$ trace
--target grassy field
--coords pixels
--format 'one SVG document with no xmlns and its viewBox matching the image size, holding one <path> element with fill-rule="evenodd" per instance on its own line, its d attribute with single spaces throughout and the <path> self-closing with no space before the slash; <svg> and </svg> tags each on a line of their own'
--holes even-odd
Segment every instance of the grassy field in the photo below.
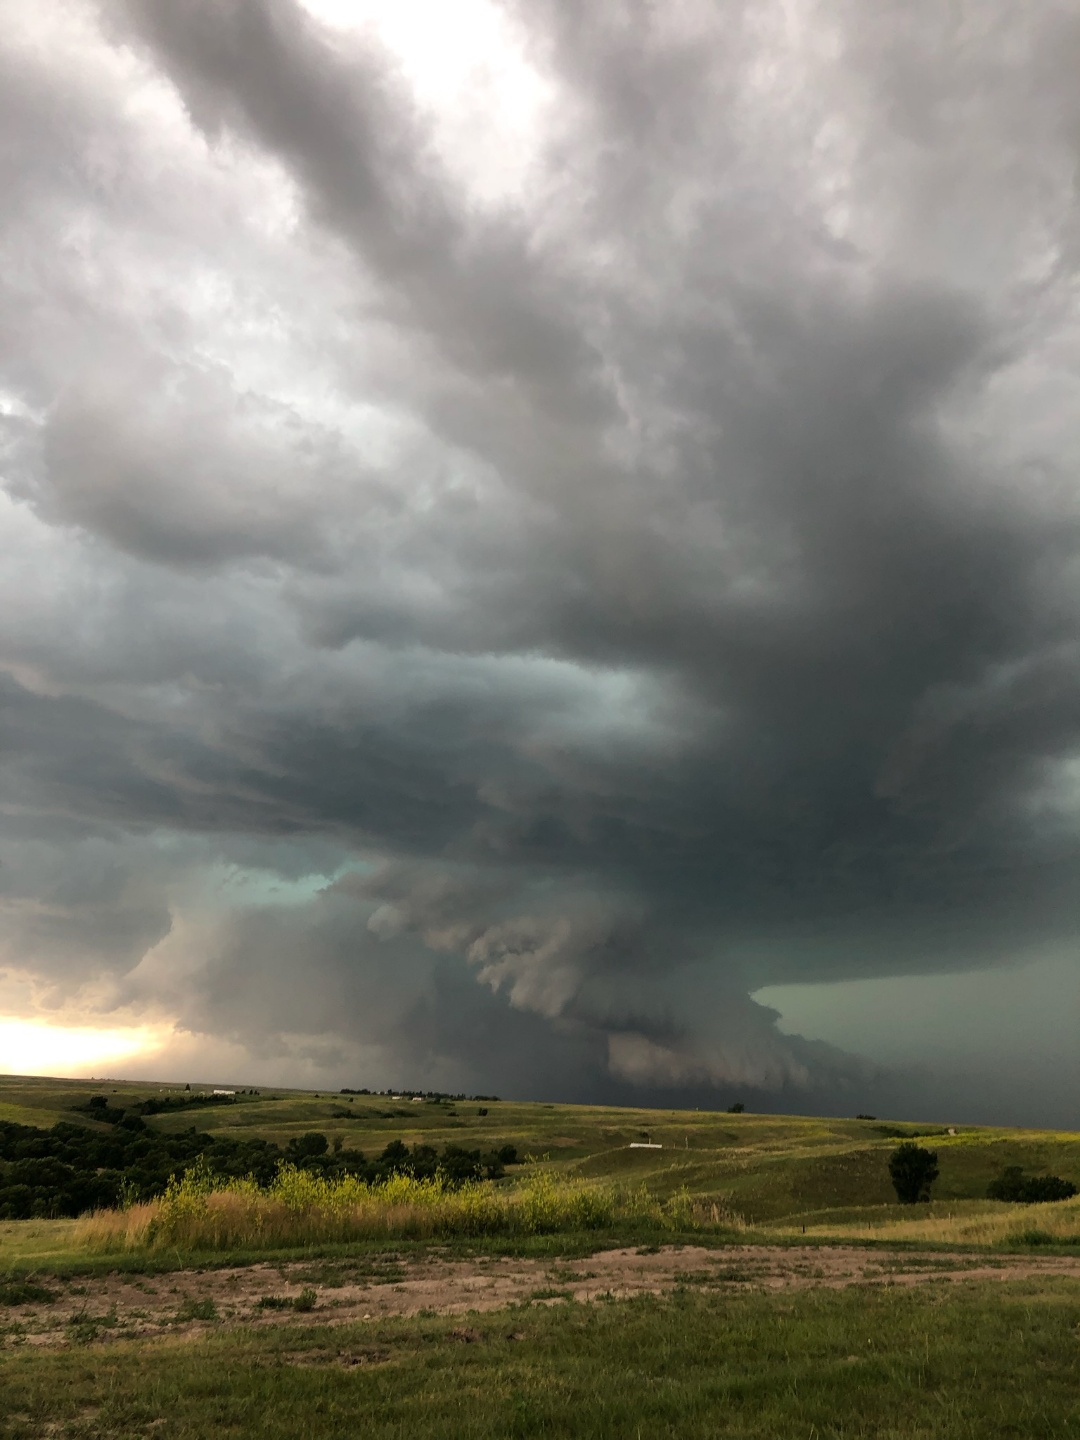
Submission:
<svg viewBox="0 0 1080 1440">
<path fill-rule="evenodd" d="M 577 1437 L 587 1440 L 615 1437 L 808 1437 L 943 1440 L 1080 1436 L 1079 1285 L 1042 1281 L 989 1286 L 965 1283 L 944 1290 L 806 1293 L 798 1297 L 677 1293 L 669 1297 L 577 1305 L 554 1302 L 453 1319 L 421 1318 L 356 1325 L 207 1332 L 196 1339 L 82 1345 L 63 1352 L 9 1352 L 0 1362 L 0 1436 L 13 1440 L 52 1436 L 202 1440 L 207 1435 L 316 1440 L 345 1437 Z"/>
<path fill-rule="evenodd" d="M 265 1090 L 225 1106 L 154 1116 L 147 1123 L 162 1131 L 189 1129 L 265 1137 L 282 1145 L 312 1129 L 372 1156 L 394 1139 L 440 1146 L 450 1143 L 487 1150 L 509 1142 L 534 1161 L 530 1165 L 577 1182 L 591 1181 L 646 1188 L 661 1203 L 686 1189 L 704 1216 L 712 1205 L 717 1223 L 750 1231 L 828 1237 L 943 1243 L 1002 1243 L 1032 1229 L 1068 1244 L 1080 1234 L 1080 1207 L 1071 1201 L 1058 1206 L 1014 1207 L 984 1200 L 987 1185 L 1007 1164 L 1056 1174 L 1080 1184 L 1080 1134 L 864 1120 L 611 1108 L 496 1101 L 423 1103 L 387 1097 Z M 64 1119 L 96 1123 L 73 1108 L 100 1093 L 121 1104 L 184 1091 L 183 1086 L 0 1077 L 0 1117 L 42 1126 Z M 938 1152 L 940 1171 L 932 1204 L 915 1212 L 896 1206 L 886 1164 L 900 1136 L 916 1136 Z M 74 1229 L 62 1220 L 51 1229 L 41 1221 L 25 1231 L 0 1224 L 0 1263 L 69 1253 Z M 629 1148 L 645 1140 L 663 1146 L 658 1150 Z"/>
<path fill-rule="evenodd" d="M 452 1317 L 421 1314 L 328 1324 L 322 1293 L 318 1317 L 294 1314 L 289 1325 L 193 1309 L 183 1334 L 170 1325 L 148 1338 L 101 1313 L 92 1324 L 64 1319 L 60 1345 L 38 1346 L 12 1299 L 0 1314 L 0 1438 L 237 1436 L 502 1437 L 506 1436 L 853 1437 L 1080 1437 L 1080 1280 L 1045 1275 L 982 1281 L 959 1275 L 922 1286 L 784 1291 L 678 1283 L 674 1293 L 568 1302 L 559 1288 L 538 1290 L 530 1303 Z M 594 1228 L 550 1233 L 438 1234 L 435 1264 L 460 1254 L 539 1257 L 593 1255 L 598 1245 L 669 1243 L 865 1243 L 1073 1251 L 1080 1242 L 1080 1201 L 1013 1207 L 984 1199 L 986 1186 L 1008 1164 L 1080 1181 L 1080 1134 L 893 1122 L 477 1101 L 454 1103 L 281 1091 L 239 1096 L 235 1104 L 149 1117 L 151 1128 L 257 1135 L 281 1144 L 313 1130 L 373 1157 L 391 1140 L 490 1150 L 509 1143 L 530 1159 L 493 1186 L 484 1181 L 480 1203 L 513 1208 L 530 1185 L 559 1194 L 646 1195 L 654 1215 L 694 1215 L 697 1229 L 639 1233 L 647 1211 Z M 85 1220 L 0 1222 L 0 1273 L 13 1295 L 28 1277 L 55 1286 L 93 1308 L 95 1287 L 187 1284 L 177 1270 L 213 1277 L 219 1265 L 258 1262 L 283 1278 L 290 1263 L 405 1276 L 434 1237 L 395 1235 L 392 1256 L 378 1233 L 346 1243 L 312 1230 L 303 1247 L 246 1247 L 237 1233 L 220 1252 L 141 1244 L 120 1253 L 96 1251 Z M 177 1086 L 0 1078 L 0 1118 L 46 1127 L 62 1119 L 95 1126 L 82 1106 L 97 1093 L 120 1105 L 186 1089 Z M 930 1205 L 896 1206 L 886 1165 L 899 1139 L 911 1135 L 938 1151 L 940 1176 Z M 243 1200 L 261 1211 L 279 1202 L 270 1191 Z M 115 1224 L 135 1226 L 136 1212 L 117 1212 Z"/>
<path fill-rule="evenodd" d="M 371 1155 L 393 1139 L 440 1145 L 450 1142 L 484 1149 L 511 1142 L 538 1167 L 576 1181 L 614 1182 L 633 1188 L 643 1185 L 661 1202 L 686 1189 L 697 1202 L 712 1202 L 717 1219 L 750 1231 L 831 1237 L 943 1243 L 1001 1243 L 1032 1229 L 1067 1243 L 1080 1233 L 1080 1206 L 1013 1207 L 984 1200 L 986 1187 L 1006 1164 L 1055 1173 L 1080 1183 L 1080 1134 L 858 1120 L 675 1111 L 653 1111 L 499 1101 L 420 1103 L 383 1096 L 345 1096 L 280 1090 L 240 1096 L 235 1104 L 152 1117 L 151 1126 L 162 1131 L 189 1129 L 263 1136 L 282 1144 L 313 1129 Z M 75 1108 L 101 1092 L 122 1104 L 185 1090 L 181 1086 L 0 1077 L 0 1117 L 43 1126 L 61 1119 L 95 1123 Z M 918 1136 L 939 1153 L 940 1174 L 932 1205 L 913 1212 L 895 1205 L 886 1164 L 899 1136 Z M 70 1221 L 0 1225 L 0 1264 L 71 1258 L 74 1230 Z M 644 1139 L 663 1147 L 658 1150 L 629 1148 Z"/>
</svg>

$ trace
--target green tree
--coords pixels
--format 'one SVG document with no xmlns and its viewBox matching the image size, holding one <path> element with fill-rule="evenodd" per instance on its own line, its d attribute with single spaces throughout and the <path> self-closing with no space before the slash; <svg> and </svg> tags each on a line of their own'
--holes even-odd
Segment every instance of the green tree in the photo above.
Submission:
<svg viewBox="0 0 1080 1440">
<path fill-rule="evenodd" d="M 929 1200 L 931 1186 L 938 1176 L 937 1154 L 910 1141 L 901 1144 L 893 1153 L 889 1162 L 890 1176 L 899 1201 L 903 1204 L 912 1204 Z"/>
<path fill-rule="evenodd" d="M 1000 1177 L 989 1185 L 987 1192 L 988 1198 L 1015 1203 L 1042 1203 L 1060 1201 L 1077 1195 L 1077 1187 L 1071 1182 L 1054 1175 L 1026 1176 L 1021 1166 L 1005 1167 Z"/>
<path fill-rule="evenodd" d="M 304 1160 L 325 1155 L 329 1147 L 327 1137 L 319 1132 L 308 1132 L 300 1136 L 291 1138 L 286 1147 L 286 1159 L 293 1163 L 298 1163 L 302 1164 Z"/>
</svg>

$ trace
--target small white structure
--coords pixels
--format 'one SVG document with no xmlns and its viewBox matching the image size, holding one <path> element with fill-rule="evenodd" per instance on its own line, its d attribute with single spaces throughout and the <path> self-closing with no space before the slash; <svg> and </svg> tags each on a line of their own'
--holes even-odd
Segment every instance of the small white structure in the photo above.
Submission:
<svg viewBox="0 0 1080 1440">
<path fill-rule="evenodd" d="M 211 1094 L 223 1096 L 231 1096 L 236 1094 L 235 1090 L 230 1089 L 214 1088 Z"/>
<path fill-rule="evenodd" d="M 662 1144 L 650 1142 L 630 1142 L 629 1148 L 657 1149 L 658 1150 L 662 1149 Z"/>
</svg>

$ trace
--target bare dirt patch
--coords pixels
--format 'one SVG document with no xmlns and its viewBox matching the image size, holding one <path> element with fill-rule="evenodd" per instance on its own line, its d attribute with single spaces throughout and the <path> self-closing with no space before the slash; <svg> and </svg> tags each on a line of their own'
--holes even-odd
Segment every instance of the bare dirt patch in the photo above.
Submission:
<svg viewBox="0 0 1080 1440">
<path fill-rule="evenodd" d="M 229 1269 L 180 1271 L 152 1277 L 115 1274 L 70 1282 L 49 1281 L 53 1299 L 6 1307 L 0 1315 L 2 1343 L 52 1346 L 171 1333 L 201 1333 L 220 1325 L 334 1324 L 422 1313 L 456 1314 L 497 1309 L 520 1303 L 549 1304 L 663 1293 L 681 1287 L 775 1290 L 869 1286 L 911 1286 L 949 1281 L 1059 1276 L 1080 1278 L 1080 1257 L 984 1256 L 958 1253 L 869 1250 L 853 1247 L 732 1246 L 721 1249 L 686 1246 L 602 1251 L 583 1259 L 558 1261 L 504 1257 L 449 1259 L 388 1255 L 379 1261 L 267 1264 Z"/>
</svg>

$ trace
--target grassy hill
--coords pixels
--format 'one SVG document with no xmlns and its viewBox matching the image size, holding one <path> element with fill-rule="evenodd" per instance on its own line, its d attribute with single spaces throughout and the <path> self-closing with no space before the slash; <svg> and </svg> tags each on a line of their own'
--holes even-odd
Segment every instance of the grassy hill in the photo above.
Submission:
<svg viewBox="0 0 1080 1440">
<path fill-rule="evenodd" d="M 1080 1184 L 1080 1133 L 981 1127 L 948 1127 L 884 1121 L 547 1104 L 509 1101 L 421 1101 L 400 1097 L 266 1089 L 237 1095 L 231 1102 L 149 1116 L 147 1126 L 165 1133 L 195 1129 L 240 1138 L 265 1138 L 284 1146 L 289 1140 L 314 1130 L 370 1157 L 399 1137 L 408 1144 L 457 1145 L 485 1150 L 509 1143 L 535 1164 L 575 1177 L 642 1183 L 662 1199 L 685 1187 L 694 1195 L 714 1199 L 749 1225 L 826 1231 L 912 1220 L 912 1211 L 896 1206 L 886 1163 L 899 1138 L 916 1137 L 938 1152 L 940 1171 L 932 1207 L 918 1207 L 920 1224 L 945 1214 L 1002 1210 L 984 1199 L 987 1185 L 1007 1164 L 1056 1174 Z M 210 1085 L 93 1082 L 0 1076 L 0 1119 L 44 1127 L 63 1120 L 94 1126 L 84 1108 L 93 1095 L 106 1095 L 112 1105 L 133 1105 L 153 1098 L 183 1104 L 210 1092 Z M 629 1148 L 647 1140 L 661 1149 Z"/>
<path fill-rule="evenodd" d="M 483 1193 L 510 1194 L 552 1177 L 642 1186 L 661 1199 L 685 1190 L 722 1210 L 726 1226 L 687 1234 L 569 1233 L 419 1243 L 383 1240 L 273 1251 L 94 1253 L 75 1219 L 25 1219 L 0 1224 L 0 1435 L 159 1436 L 186 1440 L 210 1434 L 333 1437 L 348 1435 L 487 1436 L 521 1435 L 894 1436 L 896 1440 L 1078 1434 L 1076 1396 L 1080 1280 L 1069 1274 L 1029 1272 L 1032 1256 L 960 1257 L 961 1267 L 982 1266 L 980 1281 L 959 1270 L 946 1286 L 935 1269 L 951 1257 L 907 1252 L 933 1278 L 917 1292 L 893 1281 L 903 1259 L 890 1249 L 864 1252 L 876 1279 L 841 1289 L 771 1289 L 755 1282 L 746 1251 L 717 1251 L 717 1277 L 694 1269 L 672 1292 L 618 1299 L 611 1291 L 580 1303 L 565 1290 L 570 1256 L 593 1275 L 598 1247 L 623 1256 L 659 1255 L 666 1240 L 720 1248 L 729 1240 L 783 1242 L 752 1253 L 784 1256 L 804 1275 L 825 1275 L 823 1251 L 807 1259 L 803 1238 L 998 1243 L 1017 1251 L 1038 1240 L 1080 1245 L 1080 1201 L 1015 1207 L 984 1199 L 987 1184 L 1008 1164 L 1080 1181 L 1080 1134 L 860 1120 L 486 1101 L 443 1101 L 276 1090 L 199 1104 L 212 1087 L 0 1077 L 0 1120 L 47 1129 L 61 1122 L 107 1136 L 122 1109 L 159 1137 L 191 1131 L 280 1145 L 317 1130 L 346 1151 L 375 1157 L 392 1141 L 488 1151 L 510 1144 L 530 1159 Z M 520 1302 L 482 1314 L 337 1317 L 342 1285 L 402 1288 L 414 1265 L 472 1264 L 493 1285 L 524 1257 L 545 1268 L 546 1282 Z M 941 1173 L 930 1205 L 896 1206 L 886 1167 L 899 1138 L 911 1136 L 937 1150 Z M 272 1320 L 253 1304 L 235 1311 L 234 1266 L 254 1261 L 275 1288 L 289 1277 L 320 1287 L 317 1305 L 273 1297 Z M 217 1284 L 222 1309 L 191 1304 L 192 1276 Z M 103 1095 L 114 1114 L 111 1127 L 88 1104 Z M 53 1318 L 25 1309 L 39 1291 Z M 1013 1268 L 1013 1278 L 985 1279 L 987 1266 Z M 674 1250 L 700 1265 L 708 1250 Z M 1060 1254 L 1041 1257 L 1037 1264 L 1070 1265 Z M 155 1322 L 149 1304 L 177 1313 Z"/>
</svg>

